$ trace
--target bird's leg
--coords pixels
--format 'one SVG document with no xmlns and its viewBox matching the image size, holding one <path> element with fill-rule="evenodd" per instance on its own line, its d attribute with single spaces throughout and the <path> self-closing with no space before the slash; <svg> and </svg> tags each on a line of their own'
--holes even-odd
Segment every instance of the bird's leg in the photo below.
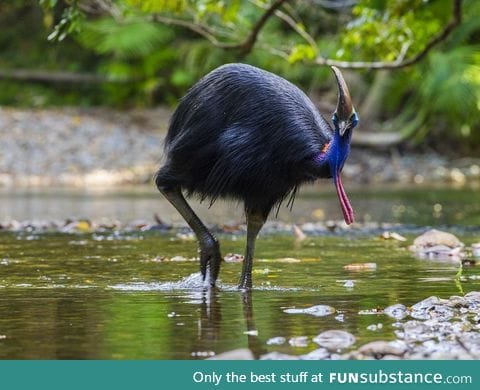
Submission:
<svg viewBox="0 0 480 390">
<path fill-rule="evenodd" d="M 207 266 L 209 271 L 209 282 L 211 286 L 214 286 L 219 273 L 221 260 L 220 248 L 219 243 L 215 236 L 211 233 L 194 212 L 185 199 L 180 188 L 167 188 L 159 186 L 160 191 L 182 216 L 195 233 L 199 242 L 200 252 L 200 270 L 204 280 L 206 276 Z"/>
<path fill-rule="evenodd" d="M 243 266 L 242 272 L 239 285 L 239 289 L 246 290 L 252 287 L 252 274 L 253 257 L 255 248 L 255 244 L 257 236 L 260 230 L 265 222 L 266 218 L 262 212 L 248 210 L 246 211 L 247 225 L 247 238 L 246 251 Z"/>
</svg>

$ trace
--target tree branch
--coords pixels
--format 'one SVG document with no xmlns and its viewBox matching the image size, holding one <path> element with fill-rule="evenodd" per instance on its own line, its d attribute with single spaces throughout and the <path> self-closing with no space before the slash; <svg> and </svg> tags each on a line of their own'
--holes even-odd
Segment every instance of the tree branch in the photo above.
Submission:
<svg viewBox="0 0 480 390">
<path fill-rule="evenodd" d="M 271 4 L 253 26 L 247 37 L 242 42 L 231 42 L 233 43 L 219 41 L 215 35 L 216 34 L 211 33 L 207 27 L 185 20 L 166 17 L 159 15 L 153 15 L 152 20 L 165 24 L 183 27 L 188 29 L 202 36 L 212 43 L 216 47 L 227 50 L 238 50 L 242 56 L 249 54 L 253 49 L 258 38 L 260 32 L 268 20 L 281 6 L 287 0 L 274 0 Z"/>
<path fill-rule="evenodd" d="M 171 26 L 176 26 L 185 28 L 203 37 L 209 41 L 213 45 L 220 48 L 228 48 L 225 43 L 218 40 L 214 33 L 211 32 L 209 28 L 200 24 L 181 19 L 176 19 L 156 14 L 151 16 L 151 20 L 159 23 Z"/>
<path fill-rule="evenodd" d="M 332 66 L 333 65 L 345 69 L 396 69 L 406 67 L 416 63 L 422 60 L 434 46 L 447 39 L 450 34 L 462 21 L 462 0 L 453 0 L 452 15 L 451 19 L 441 32 L 440 32 L 429 41 L 421 51 L 409 58 L 404 58 L 404 55 L 400 55 L 398 59 L 390 62 L 376 61 L 372 62 L 358 61 L 342 61 L 326 58 L 319 56 L 314 60 L 315 64 Z"/>
<path fill-rule="evenodd" d="M 225 42 L 219 39 L 216 31 L 208 26 L 184 19 L 177 19 L 157 14 L 151 16 L 151 20 L 167 25 L 183 27 L 192 31 L 208 40 L 213 46 L 226 50 L 238 50 L 241 56 L 249 54 L 253 49 L 258 39 L 258 36 L 268 20 L 275 14 L 287 23 L 311 45 L 315 50 L 316 46 L 315 39 L 306 32 L 295 26 L 294 22 L 288 15 L 279 11 L 279 9 L 287 0 L 273 0 L 266 10 L 253 26 L 245 39 L 239 42 Z M 408 45 L 403 45 L 397 59 L 393 61 L 344 61 L 328 58 L 318 55 L 312 62 L 317 65 L 328 66 L 332 65 L 345 69 L 397 69 L 409 66 L 420 61 L 437 45 L 446 40 L 451 33 L 462 21 L 462 0 L 453 0 L 452 15 L 451 19 L 441 31 L 427 42 L 423 49 L 414 55 L 406 58 L 406 53 L 408 50 Z M 118 11 L 113 9 L 111 0 L 89 0 L 93 4 L 97 3 L 97 7 L 103 11 L 109 13 L 114 17 L 118 17 Z M 323 6 L 332 6 L 333 2 L 326 0 L 317 0 L 317 2 Z M 274 50 L 279 54 L 281 50 Z M 283 57 L 288 58 L 288 56 L 282 55 Z M 342 6 L 349 3 L 345 2 Z"/>
<path fill-rule="evenodd" d="M 21 70 L 4 70 L 0 69 L 0 80 L 8 80 L 26 82 L 31 82 L 53 84 L 51 83 L 90 84 L 99 84 L 108 82 L 119 83 L 138 81 L 133 79 L 116 79 L 107 77 L 102 75 L 86 73 L 79 73 L 56 71 L 47 71 L 29 70 L 25 69 Z"/>
<path fill-rule="evenodd" d="M 300 23 L 293 19 L 293 17 L 286 13 L 279 10 L 275 10 L 275 16 L 282 20 L 286 23 L 299 35 L 312 47 L 316 50 L 318 49 L 317 45 L 313 37 L 304 29 L 300 25 Z M 265 7 L 261 5 L 258 1 L 254 0 L 249 1 L 257 6 L 265 9 Z"/>
<path fill-rule="evenodd" d="M 244 41 L 236 45 L 232 45 L 227 49 L 240 49 L 241 54 L 245 55 L 251 52 L 255 44 L 259 34 L 261 30 L 264 26 L 270 17 L 274 14 L 276 10 L 280 8 L 281 6 L 286 0 L 275 0 L 265 12 L 259 19 L 253 27 L 250 33 Z"/>
</svg>

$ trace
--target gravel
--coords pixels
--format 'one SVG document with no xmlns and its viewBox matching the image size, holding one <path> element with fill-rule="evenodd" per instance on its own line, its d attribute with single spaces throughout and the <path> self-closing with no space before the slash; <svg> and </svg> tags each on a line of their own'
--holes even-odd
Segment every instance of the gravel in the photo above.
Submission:
<svg viewBox="0 0 480 390">
<path fill-rule="evenodd" d="M 33 186 L 72 185 L 81 186 L 94 184 L 111 185 L 149 182 L 160 163 L 163 151 L 162 142 L 171 113 L 171 109 L 159 108 L 148 110 L 116 111 L 109 109 L 88 109 L 68 108 L 37 110 L 0 107 L 0 186 L 16 185 Z M 416 183 L 444 182 L 460 184 L 473 180 L 480 180 L 480 159 L 469 158 L 451 161 L 437 154 L 401 155 L 397 153 L 386 153 L 354 147 L 343 172 L 346 181 L 361 183 L 383 183 L 387 182 Z"/>
</svg>

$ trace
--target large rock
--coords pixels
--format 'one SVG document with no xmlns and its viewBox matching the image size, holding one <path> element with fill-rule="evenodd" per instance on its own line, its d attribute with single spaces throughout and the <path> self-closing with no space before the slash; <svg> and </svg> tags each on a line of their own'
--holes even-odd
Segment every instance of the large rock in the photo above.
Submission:
<svg viewBox="0 0 480 390">
<path fill-rule="evenodd" d="M 221 353 L 207 359 L 208 360 L 255 360 L 255 358 L 251 350 L 247 348 L 241 348 L 239 349 L 233 350 Z"/>
<path fill-rule="evenodd" d="M 410 248 L 416 255 L 422 258 L 460 261 L 463 256 L 464 258 L 464 250 L 463 252 L 464 245 L 456 236 L 450 233 L 432 229 L 423 234 L 415 239 L 413 244 Z"/>
</svg>

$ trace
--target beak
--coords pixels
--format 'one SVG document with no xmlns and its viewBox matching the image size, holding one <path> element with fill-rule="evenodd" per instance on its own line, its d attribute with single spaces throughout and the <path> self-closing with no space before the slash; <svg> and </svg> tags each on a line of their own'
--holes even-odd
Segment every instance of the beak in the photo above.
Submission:
<svg viewBox="0 0 480 390">
<path fill-rule="evenodd" d="M 349 125 L 350 118 L 354 111 L 349 91 L 342 74 L 338 68 L 334 66 L 331 67 L 336 79 L 338 87 L 338 98 L 337 107 L 335 112 L 337 120 L 338 129 L 340 136 L 344 135 Z M 347 196 L 344 189 L 341 178 L 340 173 L 341 168 L 340 161 L 336 160 L 331 168 L 331 170 L 337 194 L 342 210 L 346 224 L 349 225 L 354 222 L 354 214 L 353 209 Z"/>
<path fill-rule="evenodd" d="M 340 136 L 343 136 L 348 126 L 348 123 L 349 122 L 341 120 L 343 121 L 339 121 L 338 125 L 339 131 Z"/>
<path fill-rule="evenodd" d="M 338 98 L 337 107 L 335 112 L 340 123 L 344 121 L 345 125 L 354 111 L 349 91 L 345 81 L 342 74 L 338 68 L 334 66 L 331 67 L 336 79 L 338 87 Z M 341 136 L 345 131 L 346 127 L 346 126 L 340 126 Z"/>
</svg>

